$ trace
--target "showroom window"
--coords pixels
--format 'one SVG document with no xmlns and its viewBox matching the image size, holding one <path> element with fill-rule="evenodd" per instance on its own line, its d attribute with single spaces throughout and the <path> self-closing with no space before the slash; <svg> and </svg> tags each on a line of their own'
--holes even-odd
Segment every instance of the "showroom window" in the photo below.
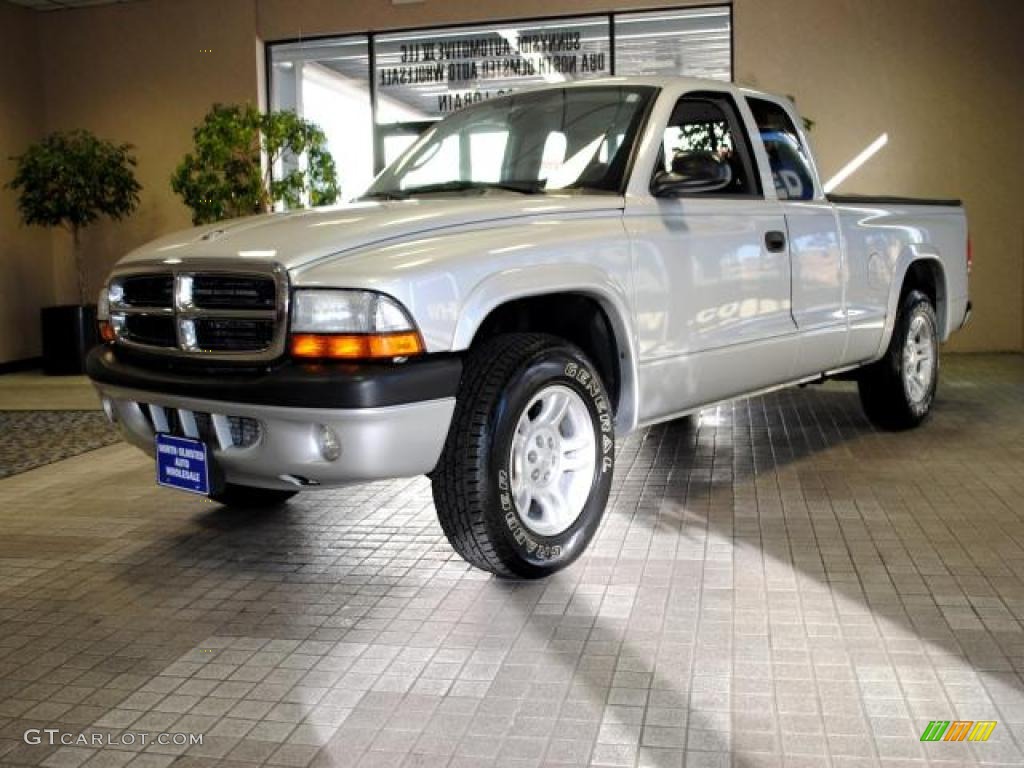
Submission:
<svg viewBox="0 0 1024 768">
<path fill-rule="evenodd" d="M 371 94 L 369 83 L 369 41 L 367 36 L 351 36 L 269 46 L 270 110 L 290 109 L 317 124 L 326 133 L 328 148 L 336 163 L 342 199 L 350 199 L 361 193 L 371 182 L 375 172 L 372 153 L 373 139 Z"/>
<path fill-rule="evenodd" d="M 732 78 L 732 25 L 730 4 L 654 11 L 548 18 L 272 43 L 268 44 L 269 108 L 292 109 L 323 127 L 337 165 L 344 200 L 360 195 L 380 170 L 395 159 L 437 120 L 463 107 L 530 85 L 569 82 L 613 75 L 680 75 L 727 80 Z M 480 177 L 499 174 L 499 167 L 487 168 L 487 158 L 500 158 L 506 137 L 496 133 L 480 133 L 473 136 L 467 151 L 477 158 Z M 544 162 L 554 167 L 561 163 L 566 137 L 551 133 L 544 148 Z M 424 179 L 429 178 L 430 167 L 423 167 Z"/>
<path fill-rule="evenodd" d="M 725 80 L 732 79 L 732 31 L 730 6 L 718 6 L 667 11 L 621 14 L 614 14 L 615 74 L 626 75 L 678 75 Z"/>
<path fill-rule="evenodd" d="M 431 123 L 467 105 L 529 85 L 569 82 L 611 74 L 607 15 L 589 17 L 512 23 L 376 35 L 374 39 L 377 153 L 384 165 L 390 164 Z"/>
</svg>

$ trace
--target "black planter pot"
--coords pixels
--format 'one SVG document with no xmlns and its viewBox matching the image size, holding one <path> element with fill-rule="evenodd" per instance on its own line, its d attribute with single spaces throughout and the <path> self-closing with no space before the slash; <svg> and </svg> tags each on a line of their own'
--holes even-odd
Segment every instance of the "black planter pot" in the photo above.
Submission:
<svg viewBox="0 0 1024 768">
<path fill-rule="evenodd" d="M 76 375 L 85 373 L 85 358 L 88 353 L 99 341 L 98 337 L 95 305 L 62 305 L 41 309 L 43 369 L 47 375 Z"/>
</svg>

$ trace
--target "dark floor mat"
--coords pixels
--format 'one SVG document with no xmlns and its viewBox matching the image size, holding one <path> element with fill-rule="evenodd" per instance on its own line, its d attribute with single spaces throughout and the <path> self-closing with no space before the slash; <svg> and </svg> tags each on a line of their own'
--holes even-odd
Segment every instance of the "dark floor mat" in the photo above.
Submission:
<svg viewBox="0 0 1024 768">
<path fill-rule="evenodd" d="M 94 411 L 0 411 L 0 479 L 115 443 L 120 439 L 117 431 L 110 425 L 102 412 Z"/>
</svg>

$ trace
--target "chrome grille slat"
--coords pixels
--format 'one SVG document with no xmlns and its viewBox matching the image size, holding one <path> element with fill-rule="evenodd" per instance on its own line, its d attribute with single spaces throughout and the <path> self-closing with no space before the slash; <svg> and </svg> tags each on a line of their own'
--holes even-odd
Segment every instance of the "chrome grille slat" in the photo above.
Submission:
<svg viewBox="0 0 1024 768">
<path fill-rule="evenodd" d="M 185 436 L 190 438 L 199 439 L 199 429 L 196 420 L 195 414 L 191 411 L 183 409 L 177 409 L 177 419 Z"/>
<path fill-rule="evenodd" d="M 286 270 L 277 264 L 249 265 L 238 271 L 220 261 L 196 260 L 188 265 L 169 269 L 162 264 L 132 266 L 116 271 L 111 280 L 112 290 L 111 312 L 119 343 L 159 354 L 217 360 L 268 361 L 284 354 L 288 297 Z"/>
<path fill-rule="evenodd" d="M 260 440 L 262 428 L 259 421 L 253 418 L 192 411 L 143 403 L 138 403 L 142 415 L 154 433 L 162 433 L 180 437 L 188 437 L 201 440 L 209 445 L 214 445 L 221 450 L 233 448 L 247 448 L 254 445 Z"/>
<path fill-rule="evenodd" d="M 216 309 L 218 310 L 187 309 L 182 310 L 177 313 L 179 317 L 202 318 L 231 319 L 252 319 L 273 320 L 277 314 L 272 310 Z"/>
<path fill-rule="evenodd" d="M 150 404 L 145 407 L 151 424 L 155 432 L 167 432 L 170 430 L 165 410 L 160 406 Z"/>
<path fill-rule="evenodd" d="M 274 310 L 217 309 L 213 310 L 200 309 L 196 308 L 177 310 L 170 308 L 139 306 L 131 306 L 115 302 L 111 307 L 112 311 L 132 315 L 174 316 L 195 318 L 202 317 L 232 318 L 243 319 L 273 319 L 277 316 Z"/>
<path fill-rule="evenodd" d="M 111 305 L 112 311 L 123 313 L 128 315 L 174 316 L 174 309 L 170 307 L 133 306 L 122 303 L 115 303 Z"/>
<path fill-rule="evenodd" d="M 222 450 L 233 446 L 235 442 L 232 435 L 231 424 L 229 417 L 219 414 L 211 414 L 210 416 L 212 429 Z"/>
</svg>

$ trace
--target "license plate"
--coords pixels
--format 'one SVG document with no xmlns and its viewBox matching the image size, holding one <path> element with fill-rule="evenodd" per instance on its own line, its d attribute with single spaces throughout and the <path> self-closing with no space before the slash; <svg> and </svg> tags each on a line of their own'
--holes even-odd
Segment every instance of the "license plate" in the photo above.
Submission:
<svg viewBox="0 0 1024 768">
<path fill-rule="evenodd" d="M 163 434 L 156 434 L 156 454 L 157 484 L 164 486 L 207 496 L 210 492 L 208 457 L 206 444 L 198 440 Z"/>
</svg>

